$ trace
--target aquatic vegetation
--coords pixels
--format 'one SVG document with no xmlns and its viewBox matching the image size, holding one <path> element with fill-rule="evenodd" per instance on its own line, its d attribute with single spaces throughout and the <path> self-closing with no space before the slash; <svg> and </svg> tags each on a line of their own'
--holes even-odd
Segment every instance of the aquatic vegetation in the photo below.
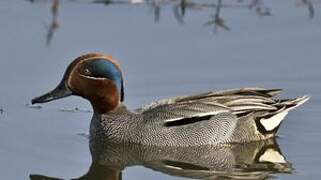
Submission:
<svg viewBox="0 0 321 180">
<path fill-rule="evenodd" d="M 51 23 L 48 28 L 48 31 L 46 37 L 46 42 L 47 46 L 49 46 L 53 38 L 54 34 L 54 33 L 59 26 L 58 17 L 59 4 L 59 0 L 53 0 L 52 2 L 51 11 L 52 15 L 52 19 Z"/>
<path fill-rule="evenodd" d="M 4 109 L 1 105 L 0 110 L 0 114 L 3 114 L 4 113 Z"/>
<path fill-rule="evenodd" d="M 153 9 L 154 19 L 156 23 L 160 21 L 161 14 L 162 8 L 169 7 L 173 8 L 173 14 L 178 23 L 182 25 L 185 23 L 184 17 L 185 17 L 187 13 L 190 13 L 198 11 L 205 11 L 210 13 L 208 19 L 202 24 L 206 27 L 212 27 L 215 34 L 219 29 L 226 31 L 231 30 L 231 26 L 226 18 L 222 14 L 224 10 L 242 9 L 252 11 L 256 15 L 261 17 L 270 16 L 274 13 L 272 13 L 273 8 L 266 5 L 265 0 L 224 0 L 226 1 L 218 0 L 206 0 L 202 1 L 192 0 L 66 0 L 63 2 L 78 3 L 92 3 L 104 5 L 109 7 L 114 5 L 123 6 L 133 6 L 142 5 L 151 7 Z M 50 11 L 52 16 L 51 24 L 47 26 L 46 40 L 46 44 L 49 46 L 54 36 L 55 31 L 59 28 L 59 22 L 58 18 L 60 3 L 61 0 L 28 0 L 29 2 L 34 3 L 51 3 Z M 316 11 L 315 4 L 320 4 L 321 1 L 315 0 L 299 0 L 296 5 L 298 7 L 302 7 L 307 10 L 309 19 L 313 19 Z"/>
</svg>

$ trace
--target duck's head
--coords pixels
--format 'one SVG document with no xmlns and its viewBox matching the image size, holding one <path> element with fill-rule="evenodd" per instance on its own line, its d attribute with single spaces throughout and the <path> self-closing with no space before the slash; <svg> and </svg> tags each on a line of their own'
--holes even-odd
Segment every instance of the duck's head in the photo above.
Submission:
<svg viewBox="0 0 321 180">
<path fill-rule="evenodd" d="M 118 106 L 124 99 L 124 94 L 123 79 L 119 64 L 110 56 L 98 53 L 89 53 L 91 54 L 86 54 L 75 59 L 67 68 L 64 75 L 62 80 L 57 87 L 53 90 L 41 96 L 32 99 L 32 104 L 39 103 L 44 103 L 72 95 L 77 95 L 89 100 L 93 106 L 94 110 L 100 113 L 104 113 L 112 110 Z"/>
</svg>

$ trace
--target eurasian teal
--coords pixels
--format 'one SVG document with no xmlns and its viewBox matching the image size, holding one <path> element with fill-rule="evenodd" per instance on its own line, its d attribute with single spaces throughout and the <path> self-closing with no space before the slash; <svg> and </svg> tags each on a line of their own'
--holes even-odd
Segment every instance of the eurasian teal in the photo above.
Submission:
<svg viewBox="0 0 321 180">
<path fill-rule="evenodd" d="M 128 110 L 124 104 L 124 83 L 122 73 L 119 64 L 110 56 L 98 53 L 90 53 L 76 58 L 68 67 L 59 85 L 52 91 L 39 97 L 33 99 L 31 103 L 43 103 L 72 95 L 77 95 L 89 100 L 94 110 L 94 112 L 90 127 L 90 139 L 99 139 L 117 143 L 126 142 L 148 145 L 165 146 L 179 146 L 220 145 L 235 143 L 243 143 L 268 139 L 274 137 L 288 111 L 302 104 L 310 98 L 307 96 L 291 99 L 275 99 L 273 97 L 282 91 L 278 89 L 247 88 L 218 91 L 212 91 L 195 95 L 176 97 L 155 102 L 141 108 L 132 111 Z"/>
</svg>

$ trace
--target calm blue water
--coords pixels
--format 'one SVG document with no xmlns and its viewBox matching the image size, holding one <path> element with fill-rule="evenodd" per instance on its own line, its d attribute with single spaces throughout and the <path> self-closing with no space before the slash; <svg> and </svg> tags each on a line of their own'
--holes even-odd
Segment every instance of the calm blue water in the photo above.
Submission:
<svg viewBox="0 0 321 180">
<path fill-rule="evenodd" d="M 61 78 L 66 66 L 76 57 L 87 52 L 103 52 L 111 55 L 121 63 L 125 78 L 126 103 L 129 107 L 134 108 L 161 98 L 216 89 L 256 86 L 271 88 L 283 88 L 286 92 L 282 95 L 291 97 L 307 94 L 313 96 L 309 102 L 289 114 L 280 130 L 278 142 L 283 154 L 295 169 L 292 174 L 276 174 L 272 176 L 277 179 L 318 179 L 321 174 L 320 170 L 321 160 L 320 154 L 321 146 L 320 118 L 321 96 L 321 1 L 311 0 L 314 12 L 309 14 L 309 5 L 302 5 L 301 1 L 283 0 L 261 1 L 251 9 L 247 6 L 255 1 L 224 1 L 220 13 L 220 18 L 224 19 L 224 28 L 218 26 L 214 34 L 214 26 L 203 26 L 211 21 L 216 8 L 208 7 L 186 7 L 183 21 L 173 13 L 175 8 L 172 4 L 156 4 L 160 9 L 159 21 L 155 21 L 155 6 L 144 4 L 109 4 L 93 3 L 89 0 L 59 1 L 58 9 L 52 13 L 52 0 L 36 0 L 32 2 L 24 0 L 1 0 L 0 5 L 0 83 L 0 108 L 4 111 L 0 111 L 0 178 L 9 180 L 28 179 L 30 174 L 39 174 L 67 179 L 81 176 L 86 173 L 91 163 L 91 159 L 87 138 L 82 135 L 88 133 L 91 114 L 85 111 L 92 110 L 88 102 L 76 96 L 47 104 L 37 108 L 28 105 L 31 99 L 55 87 Z M 178 178 L 140 166 L 126 168 L 123 172 L 123 179 L 174 179 Z M 196 1 L 200 3 L 218 3 L 215 1 Z M 50 27 L 54 27 L 52 39 L 50 33 Z M 82 111 L 69 112 L 76 107 Z M 176 11 L 181 14 L 182 9 Z"/>
</svg>

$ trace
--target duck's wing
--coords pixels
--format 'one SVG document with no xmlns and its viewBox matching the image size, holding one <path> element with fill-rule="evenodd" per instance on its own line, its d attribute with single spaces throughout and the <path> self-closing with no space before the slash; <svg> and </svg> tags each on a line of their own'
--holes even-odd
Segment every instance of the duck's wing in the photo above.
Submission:
<svg viewBox="0 0 321 180">
<path fill-rule="evenodd" d="M 205 119 L 209 119 L 211 116 L 226 112 L 238 115 L 239 114 L 244 114 L 249 113 L 254 111 L 267 110 L 276 110 L 277 108 L 273 105 L 277 102 L 271 98 L 276 95 L 282 91 L 279 89 L 274 89 L 252 88 L 244 88 L 242 89 L 233 89 L 221 91 L 212 91 L 195 95 L 189 96 L 184 96 L 161 100 L 142 107 L 142 108 L 136 110 L 137 113 L 141 113 L 145 115 L 151 115 L 154 117 L 159 117 L 156 119 L 161 119 L 166 122 L 191 121 L 200 121 Z"/>
<path fill-rule="evenodd" d="M 223 126 L 215 129 L 221 129 L 224 125 L 224 128 L 233 131 L 236 123 L 243 119 L 252 119 L 253 123 L 262 135 L 275 135 L 282 121 L 289 111 L 306 102 L 309 98 L 309 95 L 291 99 L 277 99 L 273 97 L 277 95 L 283 90 L 279 89 L 247 88 L 241 89 L 234 89 L 222 91 L 215 91 L 189 96 L 184 96 L 158 101 L 139 109 L 135 112 L 145 115 L 146 119 L 151 119 L 168 127 L 175 127 L 209 120 L 216 121 L 215 125 L 219 125 Z M 199 129 L 205 124 L 197 124 L 201 127 L 196 127 Z"/>
</svg>

